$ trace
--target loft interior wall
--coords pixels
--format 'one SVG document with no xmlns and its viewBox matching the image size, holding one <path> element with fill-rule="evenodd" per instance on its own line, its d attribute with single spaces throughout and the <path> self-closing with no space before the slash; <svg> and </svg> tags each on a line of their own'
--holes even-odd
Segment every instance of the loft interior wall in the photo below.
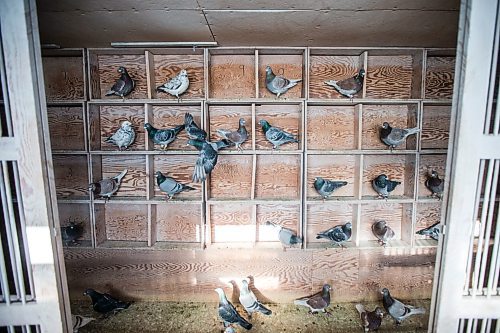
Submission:
<svg viewBox="0 0 500 333">
<path fill-rule="evenodd" d="M 246 1 L 208 0 L 162 1 L 149 0 L 143 1 L 124 1 L 108 0 L 98 1 L 42 0 L 37 2 L 40 31 L 42 43 L 54 43 L 66 47 L 108 47 L 111 41 L 217 41 L 220 46 L 246 46 L 250 45 L 273 46 L 327 46 L 358 47 L 369 46 L 455 47 L 458 24 L 459 0 L 397 1 L 393 0 L 375 1 L 333 1 L 296 0 L 280 2 L 269 0 Z"/>
</svg>

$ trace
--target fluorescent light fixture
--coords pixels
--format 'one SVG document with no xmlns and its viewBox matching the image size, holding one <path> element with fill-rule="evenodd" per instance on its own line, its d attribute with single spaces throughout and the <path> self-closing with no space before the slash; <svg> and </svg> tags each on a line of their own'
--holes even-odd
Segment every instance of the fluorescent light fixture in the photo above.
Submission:
<svg viewBox="0 0 500 333">
<path fill-rule="evenodd" d="M 214 41 L 215 42 L 111 42 L 111 47 L 118 48 L 152 48 L 173 47 L 214 47 L 218 46 L 218 43 Z"/>
</svg>

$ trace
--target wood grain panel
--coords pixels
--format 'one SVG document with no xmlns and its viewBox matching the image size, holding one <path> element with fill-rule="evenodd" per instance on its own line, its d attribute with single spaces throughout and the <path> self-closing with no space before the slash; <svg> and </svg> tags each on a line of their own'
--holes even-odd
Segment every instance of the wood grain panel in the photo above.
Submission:
<svg viewBox="0 0 500 333">
<path fill-rule="evenodd" d="M 117 155 L 111 156 L 102 156 L 101 161 L 102 175 L 94 173 L 94 181 L 98 181 L 102 179 L 112 177 L 117 175 L 125 169 L 129 170 L 123 179 L 119 189 L 114 195 L 117 197 L 145 197 L 146 193 L 146 163 L 145 156 Z"/>
<path fill-rule="evenodd" d="M 448 147 L 451 112 L 451 106 L 437 105 L 424 105 L 423 110 L 421 141 L 421 147 L 424 149 L 447 149 Z"/>
<path fill-rule="evenodd" d="M 82 57 L 74 56 L 67 56 L 63 57 L 42 57 L 46 98 L 50 101 L 61 100 L 81 100 L 85 99 L 84 92 L 84 85 L 83 62 Z"/>
<path fill-rule="evenodd" d="M 257 205 L 257 241 L 279 241 L 274 228 L 265 225 L 266 221 L 270 221 L 295 231 L 297 235 L 300 235 L 300 209 L 299 205 L 271 204 L 265 205 Z"/>
<path fill-rule="evenodd" d="M 105 96 L 106 92 L 112 87 L 120 75 L 117 71 L 120 66 L 124 66 L 132 79 L 135 81 L 135 89 L 124 99 L 144 99 L 148 98 L 147 89 L 147 84 L 145 58 L 145 54 L 129 55 L 98 55 L 98 77 L 100 90 L 99 95 L 93 97 L 95 98 L 108 99 L 117 99 L 121 100 L 121 97 L 115 95 L 109 96 Z"/>
<path fill-rule="evenodd" d="M 425 97 L 427 99 L 451 99 L 453 95 L 454 72 L 455 64 L 455 57 L 437 57 L 431 56 L 427 58 L 426 66 Z"/>
<path fill-rule="evenodd" d="M 358 118 L 355 106 L 316 106 L 312 105 L 308 107 L 307 116 L 307 141 L 308 149 L 329 150 L 357 149 L 357 139 L 356 126 Z"/>
<path fill-rule="evenodd" d="M 252 220 L 252 205 L 246 204 L 215 204 L 210 206 L 210 213 L 211 235 L 212 242 L 254 242 L 256 239 L 256 227 Z"/>
<path fill-rule="evenodd" d="M 300 142 L 302 134 L 301 123 L 301 104 L 296 104 L 282 105 L 256 105 L 256 140 L 255 145 L 256 149 L 273 150 L 273 145 L 266 139 L 259 122 L 262 119 L 267 120 L 272 126 L 277 127 L 287 132 L 293 134 Z M 300 149 L 300 143 L 286 143 L 279 147 L 279 150 L 296 150 Z"/>
<path fill-rule="evenodd" d="M 415 227 L 415 232 L 426 228 L 436 223 L 440 222 L 441 214 L 442 202 L 437 202 L 435 203 L 418 203 L 417 206 L 416 222 Z M 415 233 L 414 235 L 415 239 L 431 239 L 427 236 L 419 235 Z"/>
<path fill-rule="evenodd" d="M 171 128 L 183 124 L 186 113 L 191 113 L 195 122 L 198 126 L 203 127 L 201 119 L 201 107 L 198 105 L 152 105 L 152 117 L 150 117 L 151 124 L 155 127 L 164 129 Z M 176 140 L 169 144 L 167 150 L 182 150 L 197 151 L 194 147 L 187 145 L 188 137 L 185 131 L 183 130 L 178 135 Z M 159 150 L 160 146 L 155 144 L 155 150 Z M 153 145 L 152 141 L 150 147 Z"/>
<path fill-rule="evenodd" d="M 358 73 L 360 69 L 361 56 L 331 56 L 323 55 L 314 56 L 310 55 L 309 82 L 309 98 L 334 99 L 347 99 L 334 89 L 326 85 L 324 81 L 333 80 L 340 81 L 352 77 Z M 362 98 L 362 91 L 355 95 L 355 98 Z"/>
<path fill-rule="evenodd" d="M 217 129 L 223 129 L 235 131 L 239 128 L 239 119 L 244 118 L 246 122 L 245 128 L 246 127 L 248 134 L 248 138 L 241 146 L 243 150 L 252 150 L 252 128 L 253 124 L 252 115 L 252 109 L 251 105 L 209 105 L 208 109 L 209 115 L 209 128 L 208 130 L 211 141 L 221 140 L 221 138 L 217 133 Z M 237 150 L 234 146 L 230 149 L 224 149 L 235 151 Z"/>
<path fill-rule="evenodd" d="M 147 205 L 133 205 L 111 204 L 107 203 L 105 209 L 106 240 L 131 241 L 147 241 Z"/>
<path fill-rule="evenodd" d="M 366 98 L 376 98 L 387 99 L 391 98 L 400 99 L 418 98 L 420 96 L 412 96 L 412 76 L 415 75 L 413 69 L 413 59 L 411 55 L 372 56 L 368 55 L 368 68 L 366 78 Z"/>
<path fill-rule="evenodd" d="M 411 206 L 407 204 L 398 204 L 383 202 L 379 203 L 373 204 L 365 204 L 361 206 L 361 223 L 359 231 L 359 237 L 360 241 L 372 240 L 376 242 L 377 238 L 373 234 L 371 228 L 374 222 L 383 220 L 394 230 L 395 234 L 394 240 L 402 239 L 402 235 L 401 232 L 403 223 L 409 223 L 411 227 L 411 220 L 406 220 L 406 216 L 411 216 Z"/>
<path fill-rule="evenodd" d="M 204 98 L 204 59 L 203 54 L 161 55 L 163 54 L 156 54 L 153 56 L 154 62 L 154 81 L 155 85 L 152 93 L 154 98 L 173 100 L 177 100 L 176 97 L 166 93 L 157 92 L 155 87 L 162 85 L 167 81 L 179 74 L 180 71 L 184 69 L 187 71 L 189 80 L 189 89 L 180 97 L 183 99 Z"/>
<path fill-rule="evenodd" d="M 402 183 L 396 187 L 394 191 L 389 194 L 389 198 L 402 197 L 400 196 L 413 197 L 413 188 L 414 186 L 413 175 L 415 171 L 415 157 L 412 155 L 407 156 L 403 155 L 364 155 L 364 161 L 362 181 L 362 197 L 377 197 L 378 195 L 372 187 L 372 180 L 381 174 L 386 174 L 390 180 L 400 181 Z"/>
<path fill-rule="evenodd" d="M 210 198 L 215 199 L 251 199 L 252 183 L 252 155 L 220 155 L 218 158 L 218 162 L 215 168 L 211 174 L 210 183 Z"/>
<path fill-rule="evenodd" d="M 81 240 L 90 242 L 92 237 L 91 228 L 92 230 L 90 219 L 90 211 L 89 204 L 78 204 L 58 203 L 58 208 L 60 225 L 61 227 L 70 225 L 71 222 L 83 225 L 83 231 Z"/>
<path fill-rule="evenodd" d="M 131 122 L 134 128 L 136 135 L 135 141 L 127 150 L 145 150 L 145 133 L 144 126 L 145 120 L 144 107 L 141 105 L 103 105 L 99 107 L 99 122 L 91 121 L 90 120 L 91 126 L 99 124 L 100 125 L 100 129 L 91 130 L 91 133 L 100 133 L 98 141 L 94 143 L 92 148 L 96 150 L 120 150 L 117 146 L 113 144 L 105 142 L 105 140 L 116 132 L 120 127 L 123 121 L 127 121 Z"/>
<path fill-rule="evenodd" d="M 276 95 L 268 91 L 265 82 L 265 78 L 266 74 L 265 70 L 266 66 L 270 66 L 276 75 L 282 75 L 289 79 L 303 79 L 303 55 L 273 55 L 259 54 L 259 98 L 276 98 Z M 304 98 L 303 89 L 303 82 L 301 81 L 294 87 L 290 89 L 279 98 Z"/>
<path fill-rule="evenodd" d="M 441 179 L 444 181 L 446 169 L 445 171 L 447 156 L 445 155 L 421 155 L 420 159 L 419 172 L 419 197 L 429 197 L 432 193 L 425 185 L 425 181 L 427 180 L 427 176 L 434 170 L 436 171 Z"/>
<path fill-rule="evenodd" d="M 417 127 L 417 113 L 416 106 L 404 105 L 363 105 L 362 118 L 362 149 L 373 149 L 388 150 L 389 148 L 380 139 L 380 130 L 384 122 L 388 122 L 393 128 L 410 128 Z M 402 144 L 394 149 L 395 150 L 416 149 L 416 135 L 413 135 L 406 139 L 406 145 Z"/>
<path fill-rule="evenodd" d="M 88 197 L 88 180 L 87 157 L 84 155 L 54 155 L 53 158 L 54 174 L 57 196 L 60 198 Z"/>
<path fill-rule="evenodd" d="M 183 204 L 170 204 L 166 205 L 156 205 L 156 227 L 157 231 L 156 238 L 158 242 L 166 241 L 185 242 L 201 242 L 201 231 L 200 227 L 201 215 L 201 204 L 195 204 L 189 205 Z"/>
<path fill-rule="evenodd" d="M 353 197 L 357 196 L 357 184 L 356 180 L 360 178 L 359 171 L 359 164 L 358 157 L 353 155 L 308 155 L 307 174 L 307 199 L 314 198 L 323 199 L 317 192 L 314 187 L 314 177 L 321 177 L 330 180 L 343 181 L 347 181 L 348 184 L 338 189 L 333 193 L 332 197 Z"/>
<path fill-rule="evenodd" d="M 85 145 L 83 111 L 82 106 L 48 106 L 47 111 L 50 135 L 52 150 L 77 150 L 81 151 L 85 150 Z"/>
<path fill-rule="evenodd" d="M 209 84 L 209 94 L 210 98 L 255 98 L 255 55 L 211 55 L 209 69 L 210 73 Z"/>
<path fill-rule="evenodd" d="M 300 159 L 301 155 L 257 155 L 256 187 L 255 197 L 261 199 L 300 199 Z"/>
<path fill-rule="evenodd" d="M 355 224 L 354 205 L 348 204 L 308 204 L 306 213 L 307 217 L 307 239 L 309 243 L 316 243 L 320 242 L 325 243 L 329 243 L 330 241 L 323 239 L 316 239 L 316 236 L 319 232 L 324 231 L 334 226 L 347 223 L 348 222 Z M 354 242 L 356 237 L 354 228 L 350 242 Z"/>
<path fill-rule="evenodd" d="M 165 175 L 173 178 L 178 182 L 188 185 L 196 189 L 192 191 L 186 191 L 176 194 L 172 200 L 181 199 L 196 199 L 201 200 L 202 190 L 202 183 L 192 183 L 192 176 L 197 158 L 197 155 L 155 155 L 153 161 L 153 174 L 149 176 L 151 177 L 150 181 L 154 182 L 154 193 L 155 199 L 165 199 L 165 193 L 161 192 L 157 185 L 156 180 L 154 176 L 154 172 L 160 171 Z"/>
</svg>

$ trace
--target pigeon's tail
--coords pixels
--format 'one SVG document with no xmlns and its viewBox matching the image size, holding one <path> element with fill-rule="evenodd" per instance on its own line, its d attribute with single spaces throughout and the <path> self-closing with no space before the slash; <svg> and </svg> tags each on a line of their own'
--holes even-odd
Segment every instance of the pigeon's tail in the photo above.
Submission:
<svg viewBox="0 0 500 333">
<path fill-rule="evenodd" d="M 432 234 L 431 230 L 427 228 L 428 229 L 423 229 L 416 232 L 416 234 L 429 236 L 430 235 Z"/>
<path fill-rule="evenodd" d="M 117 180 L 118 183 L 120 183 L 122 179 L 126 174 L 128 171 L 128 169 L 124 169 L 120 174 L 114 177 L 113 178 Z"/>
<path fill-rule="evenodd" d="M 407 137 L 409 136 L 417 133 L 420 132 L 420 129 L 416 127 L 417 128 L 413 128 L 407 129 L 407 132 L 405 136 Z"/>
<path fill-rule="evenodd" d="M 321 232 L 317 234 L 316 239 L 322 239 L 320 238 L 330 239 L 328 235 L 322 232 Z"/>
<path fill-rule="evenodd" d="M 302 243 L 302 239 L 299 237 L 295 235 L 293 235 L 291 236 L 289 241 L 291 245 Z"/>
<path fill-rule="evenodd" d="M 96 319 L 94 318 L 88 317 L 84 317 L 80 315 L 72 315 L 72 318 L 73 332 L 78 332 L 79 329 L 86 325 L 90 322 Z"/>
<path fill-rule="evenodd" d="M 289 83 L 287 87 L 288 89 L 293 87 L 297 85 L 298 83 L 302 81 L 302 79 L 291 79 L 290 78 Z"/>
<path fill-rule="evenodd" d="M 206 178 L 206 174 L 205 169 L 203 165 L 203 163 L 201 159 L 198 159 L 196 162 L 193 174 L 192 179 L 194 182 L 201 182 L 205 180 Z"/>
<path fill-rule="evenodd" d="M 114 95 L 115 92 L 112 90 L 110 90 L 106 92 L 105 96 L 109 96 Z"/>
<path fill-rule="evenodd" d="M 179 132 L 183 130 L 185 128 L 185 124 L 181 124 L 183 125 L 179 125 L 173 128 L 174 132 L 174 135 L 177 136 Z"/>
<path fill-rule="evenodd" d="M 365 307 L 361 304 L 359 303 L 355 305 L 356 308 L 360 315 L 365 312 L 366 312 Z"/>
<path fill-rule="evenodd" d="M 265 224 L 271 226 L 276 227 L 280 227 L 280 226 L 270 221 L 266 221 Z"/>
<path fill-rule="evenodd" d="M 426 313 L 426 309 L 421 307 L 419 308 L 409 306 L 407 307 L 410 307 L 411 311 L 409 312 L 413 315 L 420 314 L 424 314 Z"/>
<path fill-rule="evenodd" d="M 257 310 L 265 315 L 271 315 L 272 313 L 272 311 L 264 306 L 265 305 L 259 304 L 259 306 Z"/>
<path fill-rule="evenodd" d="M 327 80 L 329 81 L 325 81 L 325 84 L 333 87 L 337 89 L 340 87 L 337 85 L 337 81 L 335 80 Z"/>
<path fill-rule="evenodd" d="M 186 113 L 185 116 L 185 123 L 184 121 L 185 126 L 189 126 L 193 121 L 193 117 L 190 113 Z"/>
<path fill-rule="evenodd" d="M 108 137 L 105 141 L 107 143 L 114 143 L 114 139 L 113 141 L 112 136 Z"/>
<path fill-rule="evenodd" d="M 247 330 L 250 330 L 252 328 L 252 324 L 245 320 L 244 318 L 240 317 L 238 321 L 238 323 L 239 325 Z"/>
<path fill-rule="evenodd" d="M 224 129 L 218 129 L 216 130 L 218 135 L 222 137 L 222 138 L 227 140 L 227 135 L 232 132 L 231 131 Z"/>
<path fill-rule="evenodd" d="M 294 300 L 294 304 L 297 305 L 309 307 L 309 305 L 307 303 L 307 299 L 297 299 L 299 300 Z"/>
<path fill-rule="evenodd" d="M 157 87 L 156 90 L 158 92 L 164 92 L 164 85 L 161 85 Z"/>
<path fill-rule="evenodd" d="M 182 191 L 191 191 L 196 189 L 192 187 L 184 184 L 182 184 Z"/>
</svg>

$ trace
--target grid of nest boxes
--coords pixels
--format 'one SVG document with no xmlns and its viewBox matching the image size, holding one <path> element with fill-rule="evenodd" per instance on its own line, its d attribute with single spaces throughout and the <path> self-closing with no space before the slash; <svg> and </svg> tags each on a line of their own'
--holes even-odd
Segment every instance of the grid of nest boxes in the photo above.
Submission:
<svg viewBox="0 0 500 333">
<path fill-rule="evenodd" d="M 436 240 L 416 233 L 440 221 L 441 200 L 424 185 L 433 171 L 444 178 L 453 87 L 454 50 L 418 49 L 254 48 L 215 48 L 211 49 L 80 49 L 45 52 L 43 59 L 57 193 L 59 198 L 60 218 L 62 226 L 81 225 L 84 231 L 78 242 L 69 241 L 66 245 L 102 247 L 239 246 L 281 246 L 266 220 L 295 231 L 303 240 L 303 247 L 334 247 L 329 240 L 316 238 L 317 234 L 334 226 L 351 222 L 353 235 L 341 245 L 348 247 L 380 247 L 371 226 L 382 219 L 395 233 L 385 246 L 394 247 L 436 246 Z M 193 175 L 200 152 L 189 144 L 185 129 L 166 147 L 154 142 L 143 126 L 148 123 L 155 128 L 164 129 L 184 124 L 186 114 L 191 114 L 195 123 L 207 132 L 207 141 L 221 141 L 220 129 L 236 131 L 242 118 L 249 136 L 240 146 L 220 148 L 216 166 L 203 182 L 193 182 Z M 124 172 L 118 191 L 109 199 L 89 194 L 89 184 Z M 384 121 L 394 128 L 419 130 L 391 148 L 381 141 L 380 132 Z M 158 171 L 192 188 L 168 198 L 159 188 L 155 175 Z M 128 146 L 119 147 L 108 140 L 127 120 L 135 130 L 135 141 Z M 263 120 L 295 138 L 277 147 L 266 138 L 262 126 Z M 374 190 L 373 180 L 382 174 L 399 183 L 385 200 Z M 190 84 L 183 93 L 167 92 L 164 84 L 185 70 Z M 286 91 L 275 91 L 265 81 L 270 71 L 295 83 Z M 135 83 L 133 89 L 125 94 L 109 92 L 123 73 L 124 68 Z M 318 178 L 341 182 L 342 186 L 327 195 L 320 194 L 314 185 Z M 342 91 L 342 80 L 358 81 L 355 91 Z"/>
</svg>

